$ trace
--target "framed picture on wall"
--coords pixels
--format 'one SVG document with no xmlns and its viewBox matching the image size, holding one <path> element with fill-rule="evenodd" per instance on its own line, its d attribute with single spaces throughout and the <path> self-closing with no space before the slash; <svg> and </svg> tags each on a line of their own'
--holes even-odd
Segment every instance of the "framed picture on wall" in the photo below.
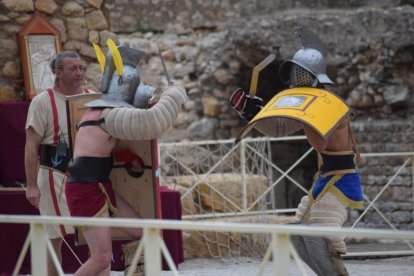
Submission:
<svg viewBox="0 0 414 276">
<path fill-rule="evenodd" d="M 37 10 L 32 17 L 25 23 L 19 33 L 19 40 L 21 52 L 22 69 L 23 73 L 25 88 L 25 94 L 26 100 L 30 100 L 35 96 L 48 88 L 54 87 L 54 75 L 50 67 L 50 63 L 61 50 L 60 32 L 42 15 Z"/>
</svg>

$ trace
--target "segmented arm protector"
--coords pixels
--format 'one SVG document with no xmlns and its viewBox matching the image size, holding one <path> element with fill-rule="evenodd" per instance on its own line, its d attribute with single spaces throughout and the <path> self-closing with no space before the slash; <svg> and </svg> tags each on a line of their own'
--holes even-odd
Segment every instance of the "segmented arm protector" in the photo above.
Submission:
<svg viewBox="0 0 414 276">
<path fill-rule="evenodd" d="M 182 109 L 183 105 L 188 99 L 185 89 L 180 83 L 174 83 L 173 85 L 164 87 L 159 101 L 149 109 L 125 108 L 127 107 L 121 108 L 105 109 L 102 113 L 101 118 L 105 118 L 105 123 L 101 126 L 110 134 L 116 138 L 127 140 L 149 140 L 158 137 L 170 127 L 172 126 L 176 119 L 178 114 Z"/>
</svg>

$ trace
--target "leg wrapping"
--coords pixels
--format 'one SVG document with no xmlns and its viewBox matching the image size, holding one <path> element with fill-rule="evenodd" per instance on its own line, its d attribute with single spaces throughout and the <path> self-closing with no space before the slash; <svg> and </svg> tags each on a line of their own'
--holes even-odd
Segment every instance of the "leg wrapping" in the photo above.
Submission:
<svg viewBox="0 0 414 276">
<path fill-rule="evenodd" d="M 302 197 L 301 201 L 298 207 L 298 209 L 295 215 L 294 222 L 295 223 L 306 223 L 308 222 L 309 214 L 310 202 L 308 196 L 303 196 L 305 197 Z"/>
<path fill-rule="evenodd" d="M 309 224 L 314 225 L 336 227 L 341 227 L 347 218 L 347 212 L 344 204 L 340 201 L 333 195 L 331 193 L 327 192 L 324 196 L 311 207 L 310 212 Z M 338 236 L 331 236 L 327 237 L 331 242 L 334 250 L 340 254 L 345 254 L 347 251 L 345 243 L 342 237 Z"/>
</svg>

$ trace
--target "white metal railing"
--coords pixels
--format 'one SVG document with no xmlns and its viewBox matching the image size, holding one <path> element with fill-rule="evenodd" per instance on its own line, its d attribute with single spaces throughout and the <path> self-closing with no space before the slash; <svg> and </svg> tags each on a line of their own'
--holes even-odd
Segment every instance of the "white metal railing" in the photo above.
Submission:
<svg viewBox="0 0 414 276">
<path fill-rule="evenodd" d="M 159 143 L 160 152 L 167 152 L 171 148 L 203 147 L 207 146 L 224 144 L 228 145 L 228 151 L 224 151 L 220 159 L 216 161 L 208 171 L 197 179 L 189 189 L 180 196 L 182 201 L 191 197 L 191 192 L 201 183 L 207 185 L 227 202 L 236 208 L 237 211 L 210 213 L 206 212 L 199 214 L 183 215 L 183 219 L 195 219 L 216 217 L 237 216 L 243 216 L 255 214 L 261 214 L 278 213 L 278 214 L 295 212 L 297 208 L 284 209 L 270 208 L 272 209 L 265 208 L 259 211 L 253 211 L 252 208 L 267 196 L 273 192 L 275 187 L 285 178 L 305 193 L 307 192 L 305 185 L 300 183 L 289 175 L 302 161 L 307 156 L 314 150 L 311 147 L 290 166 L 287 170 L 283 170 L 272 161 L 271 151 L 256 150 L 255 143 L 263 142 L 270 143 L 299 140 L 305 140 L 306 136 L 288 136 L 290 137 L 270 138 L 272 137 L 246 138 L 242 140 L 237 146 L 233 146 L 234 140 L 230 139 L 226 140 L 201 141 L 180 143 Z M 397 228 L 376 205 L 384 191 L 390 188 L 393 182 L 400 173 L 411 163 L 412 206 L 412 217 L 414 221 L 414 152 L 397 152 L 391 153 L 387 153 L 362 153 L 361 157 L 365 159 L 372 158 L 376 158 L 405 157 L 405 161 L 394 173 L 376 195 L 374 194 L 364 194 L 364 198 L 368 205 L 364 210 L 352 224 L 351 228 L 355 228 L 369 211 L 377 213 L 393 231 L 399 231 Z M 241 206 L 235 206 L 234 200 L 225 195 L 217 188 L 205 181 L 215 169 L 235 154 L 240 154 L 240 167 L 237 172 L 241 174 L 242 183 L 240 187 L 243 197 Z M 267 165 L 270 169 L 264 171 L 270 182 L 268 188 L 256 197 L 254 201 L 249 203 L 247 199 L 248 194 L 246 190 L 246 175 L 247 151 L 253 152 L 255 156 L 261 159 L 262 163 Z M 396 251 L 395 254 L 414 254 L 414 243 L 405 241 L 411 250 L 403 251 Z M 177 162 L 177 166 L 186 166 L 177 158 L 171 154 L 168 156 Z M 347 256 L 360 256 L 362 252 L 356 253 L 349 252 Z M 276 180 L 273 171 L 277 171 L 280 175 Z M 186 171 L 196 175 L 190 168 L 186 167 Z M 164 177 L 162 168 L 160 178 Z M 367 255 L 372 255 L 372 252 L 367 253 Z M 161 168 L 165 164 L 161 163 Z M 378 254 L 383 254 L 383 252 L 378 252 Z"/>
<path fill-rule="evenodd" d="M 252 209 L 264 199 L 268 195 L 272 193 L 274 188 L 286 178 L 305 193 L 307 192 L 303 185 L 299 183 L 289 175 L 313 150 L 311 147 L 290 167 L 285 172 L 271 160 L 271 154 L 270 143 L 286 141 L 306 140 L 306 136 L 291 136 L 275 138 L 270 137 L 246 138 L 240 141 L 238 145 L 234 146 L 234 139 L 199 141 L 190 142 L 158 143 L 158 149 L 161 172 L 160 177 L 163 182 L 165 177 L 163 168 L 166 164 L 161 157 L 162 153 L 175 161 L 178 167 L 182 168 L 185 172 L 196 177 L 197 180 L 180 196 L 182 201 L 191 198 L 193 191 L 202 183 L 207 186 L 213 191 L 222 197 L 223 201 L 235 208 L 238 212 L 220 212 L 219 214 L 205 213 L 199 214 L 183 215 L 183 219 L 194 219 L 221 216 L 234 216 L 235 213 L 239 215 L 247 215 L 255 213 Z M 240 166 L 234 169 L 241 177 L 240 188 L 242 192 L 242 203 L 239 207 L 234 201 L 234 199 L 224 194 L 216 187 L 209 183 L 208 178 L 221 166 L 229 159 L 234 158 L 235 155 L 240 161 Z M 199 175 L 186 165 L 180 158 L 175 156 L 171 152 L 181 148 L 183 152 L 192 147 L 198 148 L 209 147 L 213 145 L 224 145 L 225 150 L 221 154 L 220 158 L 213 163 L 206 173 Z M 252 153 L 261 161 L 260 166 L 268 166 L 262 172 L 271 182 L 265 191 L 257 195 L 254 201 L 248 203 L 247 197 L 252 194 L 247 191 L 247 175 L 252 173 L 246 170 L 248 160 L 248 153 Z M 283 209 L 275 210 L 275 208 L 267 209 L 262 210 L 262 214 L 271 212 L 276 213 L 291 213 L 296 211 L 296 208 Z M 280 177 L 274 180 L 273 170 L 281 174 Z M 257 148 L 258 143 L 267 145 L 267 149 Z M 175 173 L 174 176 L 179 176 L 179 173 Z M 275 196 L 271 195 L 272 199 Z"/>
<path fill-rule="evenodd" d="M 391 222 L 385 215 L 375 204 L 379 199 L 386 189 L 390 187 L 393 181 L 401 172 L 411 162 L 411 167 L 412 176 L 411 174 L 412 183 L 411 181 L 413 197 L 412 216 L 414 221 L 414 152 L 396 152 L 392 153 L 364 153 L 360 156 L 365 158 L 386 157 L 406 157 L 404 162 L 389 179 L 388 181 L 381 189 L 376 195 L 368 195 L 364 193 L 364 200 L 368 202 L 368 205 L 355 221 L 354 221 L 351 227 L 352 229 L 358 224 L 371 208 L 378 213 L 380 217 L 384 220 L 389 227 L 395 231 L 400 231 Z M 390 255 L 410 255 L 414 254 L 414 243 L 406 240 L 404 240 L 404 243 L 407 244 L 410 249 L 408 250 L 388 251 L 387 254 Z M 378 256 L 386 253 L 377 251 L 375 252 L 351 252 L 347 253 L 347 256 L 363 256 L 376 255 Z M 375 198 L 372 201 L 370 198 L 370 196 Z"/>
<path fill-rule="evenodd" d="M 414 231 L 398 231 L 371 229 L 359 229 L 294 225 L 278 225 L 242 223 L 177 221 L 171 220 L 137 219 L 105 218 L 86 218 L 64 217 L 32 216 L 0 215 L 0 223 L 9 223 L 30 224 L 30 230 L 21 254 L 24 256 L 29 245 L 31 249 L 31 268 L 33 276 L 42 276 L 47 274 L 47 250 L 49 250 L 55 265 L 58 269 L 60 275 L 64 275 L 61 267 L 52 246 L 45 233 L 44 224 L 55 224 L 116 227 L 131 227 L 143 229 L 143 234 L 130 266 L 135 267 L 141 254 L 144 253 L 146 275 L 156 276 L 161 275 L 161 253 L 165 258 L 169 267 L 174 275 L 180 275 L 160 234 L 162 229 L 173 230 L 218 231 L 227 231 L 239 233 L 257 233 L 270 234 L 271 241 L 261 264 L 257 275 L 262 275 L 266 264 L 270 262 L 270 257 L 273 256 L 272 268 L 274 275 L 288 275 L 289 255 L 292 255 L 299 264 L 302 275 L 306 275 L 306 271 L 289 239 L 290 235 L 324 236 L 341 235 L 357 238 L 382 238 L 400 240 L 414 240 Z M 127 274 L 132 275 L 133 269 Z M 16 267 L 15 273 L 20 269 Z"/>
</svg>

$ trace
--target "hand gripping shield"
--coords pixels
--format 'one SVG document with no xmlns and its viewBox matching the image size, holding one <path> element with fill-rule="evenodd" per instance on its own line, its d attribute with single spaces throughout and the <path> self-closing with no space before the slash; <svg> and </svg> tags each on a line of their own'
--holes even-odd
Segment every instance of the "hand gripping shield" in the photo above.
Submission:
<svg viewBox="0 0 414 276">
<path fill-rule="evenodd" d="M 292 59 L 285 62 L 281 64 L 279 71 L 280 77 L 285 83 L 289 83 L 290 79 L 290 74 L 292 65 L 296 64 L 312 74 L 321 84 L 333 84 L 332 80 L 326 75 L 326 57 L 327 53 L 321 41 L 315 34 L 308 30 L 302 27 L 298 27 L 294 29 L 293 33 L 297 36 L 302 39 L 302 47 L 297 51 Z"/>
</svg>

